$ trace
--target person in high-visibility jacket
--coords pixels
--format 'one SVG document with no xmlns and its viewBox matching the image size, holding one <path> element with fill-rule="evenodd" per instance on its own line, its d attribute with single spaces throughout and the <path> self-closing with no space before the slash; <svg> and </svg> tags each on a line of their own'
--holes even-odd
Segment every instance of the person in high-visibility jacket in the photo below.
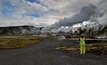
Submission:
<svg viewBox="0 0 107 65">
<path fill-rule="evenodd" d="M 82 33 L 80 39 L 79 37 L 80 45 L 80 54 L 85 54 L 86 50 L 85 49 L 85 40 L 86 40 L 83 34 Z"/>
</svg>

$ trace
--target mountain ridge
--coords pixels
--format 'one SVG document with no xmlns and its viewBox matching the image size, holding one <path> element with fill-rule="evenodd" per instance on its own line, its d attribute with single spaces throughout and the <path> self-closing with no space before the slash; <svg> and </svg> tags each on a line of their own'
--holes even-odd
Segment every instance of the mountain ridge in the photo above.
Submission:
<svg viewBox="0 0 107 65">
<path fill-rule="evenodd" d="M 0 27 L 0 34 L 35 34 L 41 32 L 41 29 L 44 27 L 38 27 L 26 25 L 22 25 L 24 26 L 12 26 L 4 27 Z"/>
</svg>

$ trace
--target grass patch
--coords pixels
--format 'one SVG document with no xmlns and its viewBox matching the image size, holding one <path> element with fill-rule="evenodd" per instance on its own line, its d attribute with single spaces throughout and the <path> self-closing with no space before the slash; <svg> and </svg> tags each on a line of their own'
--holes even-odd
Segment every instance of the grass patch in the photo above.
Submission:
<svg viewBox="0 0 107 65">
<path fill-rule="evenodd" d="M 66 47 L 64 46 L 60 46 L 53 48 L 57 50 L 63 49 L 66 49 Z"/>
<path fill-rule="evenodd" d="M 105 42 L 106 43 L 101 42 L 103 43 L 96 43 L 86 44 L 86 53 L 89 53 L 99 55 L 107 55 L 107 43 Z M 66 52 L 70 52 L 68 53 L 72 52 L 73 53 L 80 52 L 80 47 L 78 45 L 77 47 L 73 46 L 55 46 L 54 49 L 59 51 Z"/>
<path fill-rule="evenodd" d="M 90 49 L 95 49 L 102 48 L 100 49 L 106 48 L 107 50 L 107 43 L 94 43 L 90 44 L 86 44 L 86 48 L 88 52 Z"/>
<path fill-rule="evenodd" d="M 63 50 L 72 51 L 76 51 L 80 49 L 75 47 L 69 46 L 71 47 L 63 46 L 58 46 L 53 49 L 58 50 Z"/>
<path fill-rule="evenodd" d="M 93 43 L 89 44 L 86 44 L 86 51 L 88 51 L 92 49 L 99 49 L 97 48 L 103 49 L 107 49 L 107 43 Z M 62 49 L 71 51 L 75 51 L 79 50 L 80 47 L 78 45 L 77 47 L 71 46 L 57 46 L 53 48 L 56 50 L 61 50 Z"/>
<path fill-rule="evenodd" d="M 86 48 L 87 52 L 88 53 L 99 55 L 107 55 L 107 43 L 100 43 L 98 44 L 89 44 L 86 46 L 87 50 Z"/>
<path fill-rule="evenodd" d="M 8 49 L 19 48 L 23 48 L 35 43 L 40 41 L 42 39 L 36 38 L 0 38 L 0 49 Z"/>
</svg>

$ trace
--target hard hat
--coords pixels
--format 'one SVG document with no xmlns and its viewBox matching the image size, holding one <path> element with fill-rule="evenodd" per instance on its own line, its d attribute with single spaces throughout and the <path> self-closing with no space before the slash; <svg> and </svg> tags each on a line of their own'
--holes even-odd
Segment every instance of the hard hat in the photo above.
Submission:
<svg viewBox="0 0 107 65">
<path fill-rule="evenodd" d="M 82 37 L 84 34 L 81 34 Z"/>
</svg>

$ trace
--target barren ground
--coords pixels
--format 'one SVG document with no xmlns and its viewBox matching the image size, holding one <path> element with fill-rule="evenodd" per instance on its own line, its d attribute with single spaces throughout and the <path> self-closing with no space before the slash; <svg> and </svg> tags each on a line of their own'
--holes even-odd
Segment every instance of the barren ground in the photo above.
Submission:
<svg viewBox="0 0 107 65">
<path fill-rule="evenodd" d="M 0 65 L 107 65 L 107 56 L 103 55 L 97 55 L 89 53 L 86 53 L 85 55 L 81 55 L 80 56 L 79 51 L 62 51 L 54 49 L 57 46 L 71 46 L 78 47 L 79 45 L 79 43 L 75 41 L 70 41 L 68 40 L 64 41 L 60 41 L 56 39 L 51 38 L 47 38 L 43 40 L 42 41 L 32 45 L 26 48 L 17 49 L 5 50 L 0 50 Z"/>
</svg>

